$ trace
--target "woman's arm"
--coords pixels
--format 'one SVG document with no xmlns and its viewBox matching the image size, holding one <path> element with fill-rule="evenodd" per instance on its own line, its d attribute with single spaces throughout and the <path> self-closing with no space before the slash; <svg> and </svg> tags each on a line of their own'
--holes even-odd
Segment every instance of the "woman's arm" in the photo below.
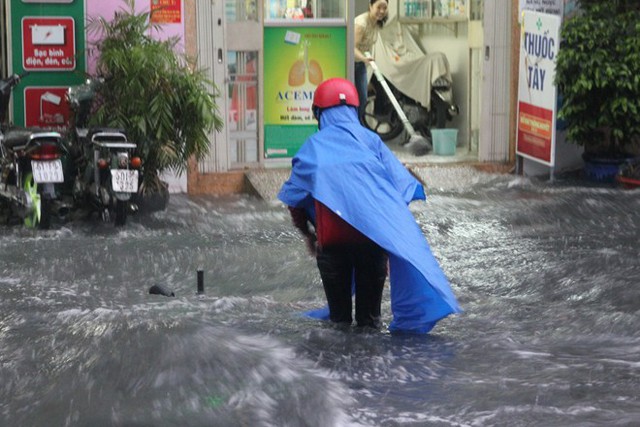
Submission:
<svg viewBox="0 0 640 427">
<path fill-rule="evenodd" d="M 354 39 L 355 43 L 354 52 L 355 62 L 363 62 L 367 63 L 371 61 L 371 58 L 366 57 L 364 52 L 360 51 L 357 46 L 359 46 L 362 41 L 363 35 L 365 30 L 363 26 L 355 25 L 355 32 Z"/>
</svg>

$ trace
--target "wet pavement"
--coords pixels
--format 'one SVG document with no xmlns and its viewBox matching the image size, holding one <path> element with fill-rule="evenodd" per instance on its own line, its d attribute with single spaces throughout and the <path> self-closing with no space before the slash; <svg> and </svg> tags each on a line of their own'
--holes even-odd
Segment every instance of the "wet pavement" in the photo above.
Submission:
<svg viewBox="0 0 640 427">
<path fill-rule="evenodd" d="M 42 232 L 0 225 L 0 426 L 515 426 L 631 426 L 640 424 L 640 287 L 640 191 L 584 183 L 571 177 L 551 183 L 507 175 L 484 174 L 470 167 L 417 166 L 414 171 L 427 185 L 428 200 L 410 206 L 465 311 L 440 322 L 428 336 L 338 330 L 326 323 L 300 317 L 303 311 L 325 305 L 318 272 L 281 203 L 245 195 L 226 197 L 194 197 L 172 195 L 167 211 L 132 217 L 124 228 L 88 221 L 72 221 Z M 157 283 L 175 292 L 175 298 L 147 293 Z M 205 294 L 197 295 L 197 270 L 203 270 Z M 383 303 L 384 322 L 391 321 L 388 288 Z"/>
</svg>

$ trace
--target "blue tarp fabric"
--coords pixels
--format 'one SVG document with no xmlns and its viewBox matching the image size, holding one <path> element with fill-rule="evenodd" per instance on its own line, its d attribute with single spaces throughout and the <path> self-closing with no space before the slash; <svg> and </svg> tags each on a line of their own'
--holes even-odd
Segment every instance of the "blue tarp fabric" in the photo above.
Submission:
<svg viewBox="0 0 640 427">
<path fill-rule="evenodd" d="M 320 119 L 320 131 L 309 137 L 293 159 L 291 175 L 281 188 L 277 198 L 289 206 L 304 207 L 313 219 L 313 199 L 319 201 L 387 251 L 390 265 L 390 294 L 393 319 L 389 326 L 390 331 L 427 333 L 444 317 L 461 311 L 447 279 L 440 267 L 408 206 L 412 200 L 425 199 L 424 188 L 398 160 L 377 135 L 360 125 L 355 108 L 344 105 L 323 110 Z M 307 313 L 314 318 L 327 316 L 326 308 Z"/>
</svg>

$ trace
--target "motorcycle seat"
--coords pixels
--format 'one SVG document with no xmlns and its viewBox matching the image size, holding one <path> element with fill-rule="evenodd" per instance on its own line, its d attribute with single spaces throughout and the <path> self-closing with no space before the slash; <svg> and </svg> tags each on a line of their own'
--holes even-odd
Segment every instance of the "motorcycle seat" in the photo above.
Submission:
<svg viewBox="0 0 640 427">
<path fill-rule="evenodd" d="M 87 136 L 87 142 L 104 142 L 123 143 L 127 143 L 128 139 L 124 129 L 116 128 L 97 127 L 89 129 Z"/>
<path fill-rule="evenodd" d="M 42 137 L 60 137 L 59 134 L 51 132 L 44 131 L 38 128 L 31 129 L 29 128 L 10 128 L 4 133 L 3 145 L 9 149 L 13 149 L 17 147 L 25 146 L 34 136 L 38 135 Z"/>
<path fill-rule="evenodd" d="M 88 134 L 89 140 L 94 135 L 98 133 L 121 133 L 125 135 L 126 135 L 125 130 L 121 128 L 98 127 L 97 127 L 93 127 L 89 129 Z"/>
</svg>

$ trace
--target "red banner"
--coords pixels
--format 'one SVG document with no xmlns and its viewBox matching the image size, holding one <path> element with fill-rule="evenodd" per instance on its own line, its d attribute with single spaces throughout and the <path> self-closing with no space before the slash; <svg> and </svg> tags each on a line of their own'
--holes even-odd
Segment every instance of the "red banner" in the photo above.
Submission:
<svg viewBox="0 0 640 427">
<path fill-rule="evenodd" d="M 150 22 L 154 23 L 181 23 L 181 0 L 150 0 L 151 6 L 150 8 L 151 12 Z"/>
<path fill-rule="evenodd" d="M 551 162 L 551 156 L 553 129 L 553 111 L 526 103 L 520 101 L 518 115 L 518 137 L 517 148 L 518 152 L 547 162 Z"/>
</svg>

